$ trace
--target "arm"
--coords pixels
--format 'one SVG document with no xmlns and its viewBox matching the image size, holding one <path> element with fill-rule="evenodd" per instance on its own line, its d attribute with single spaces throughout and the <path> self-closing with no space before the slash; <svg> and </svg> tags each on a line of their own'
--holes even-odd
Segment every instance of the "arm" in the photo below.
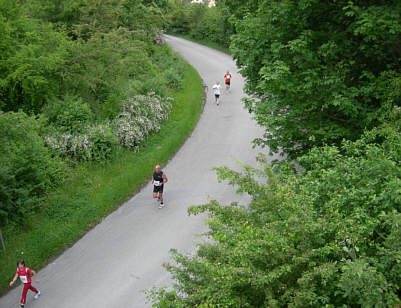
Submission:
<svg viewBox="0 0 401 308">
<path fill-rule="evenodd" d="M 153 184 L 154 182 L 154 178 L 152 174 L 152 179 L 151 183 Z"/>
<path fill-rule="evenodd" d="M 16 273 L 13 279 L 9 284 L 10 287 L 14 284 L 18 277 L 18 273 L 17 275 Z"/>
<path fill-rule="evenodd" d="M 38 283 L 40 283 L 38 281 L 36 272 L 33 270 L 30 271 L 32 272 L 35 282 Z"/>
<path fill-rule="evenodd" d="M 163 174 L 162 178 L 163 176 L 163 184 L 167 183 L 168 181 L 168 180 L 165 174 Z"/>
</svg>

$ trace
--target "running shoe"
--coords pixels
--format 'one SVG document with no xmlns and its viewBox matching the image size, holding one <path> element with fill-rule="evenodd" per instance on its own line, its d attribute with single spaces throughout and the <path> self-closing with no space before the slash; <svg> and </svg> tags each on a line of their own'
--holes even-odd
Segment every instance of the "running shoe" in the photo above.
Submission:
<svg viewBox="0 0 401 308">
<path fill-rule="evenodd" d="M 40 295 L 41 294 L 39 290 L 37 290 L 39 291 L 35 294 L 34 299 L 38 299 Z"/>
</svg>

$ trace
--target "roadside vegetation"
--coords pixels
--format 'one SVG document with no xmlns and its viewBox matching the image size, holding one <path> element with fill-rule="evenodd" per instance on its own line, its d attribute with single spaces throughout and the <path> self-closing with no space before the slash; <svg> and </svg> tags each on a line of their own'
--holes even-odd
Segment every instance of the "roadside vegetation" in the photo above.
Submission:
<svg viewBox="0 0 401 308">
<path fill-rule="evenodd" d="M 0 251 L 0 294 L 7 290 L 10 275 L 15 269 L 16 259 L 23 257 L 35 268 L 41 267 L 51 258 L 73 243 L 89 229 L 128 198 L 148 179 L 155 164 L 163 164 L 173 155 L 193 129 L 200 114 L 203 94 L 202 82 L 197 72 L 164 44 L 161 37 L 162 1 L 157 5 L 151 1 L 130 0 L 116 1 L 75 0 L 71 1 L 14 1 L 5 0 L 0 3 L 0 226 L 6 244 L 6 252 Z"/>
<path fill-rule="evenodd" d="M 167 32 L 202 44 L 219 50 L 224 52 L 229 53 L 230 37 L 233 33 L 234 29 L 233 25 L 229 21 L 230 14 L 227 8 L 217 3 L 218 7 L 208 7 L 208 0 L 203 3 L 190 3 L 190 1 L 170 0 L 164 9 L 165 15 L 165 20 L 164 27 Z"/>
<path fill-rule="evenodd" d="M 259 124 L 266 128 L 265 134 L 254 141 L 257 145 L 269 147 L 270 152 L 286 154 L 289 160 L 268 164 L 265 156 L 259 156 L 259 167 L 243 166 L 241 173 L 222 167 L 216 169 L 218 178 L 235 186 L 240 194 L 247 193 L 253 198 L 249 205 L 211 203 L 190 208 L 190 214 L 208 213 L 209 237 L 193 257 L 172 251 L 173 262 L 165 266 L 175 279 L 174 287 L 150 290 L 149 297 L 155 307 L 396 307 L 401 304 L 401 138 L 401 4 L 397 1 L 253 1 L 233 1 L 217 0 L 214 14 L 223 14 L 231 25 L 230 50 L 246 82 L 246 91 L 249 97 L 243 103 Z M 197 26 L 193 25 L 185 34 L 193 35 Z M 187 10 L 195 11 L 201 8 L 193 6 Z M 200 30 L 198 39 L 206 39 Z"/>
</svg>

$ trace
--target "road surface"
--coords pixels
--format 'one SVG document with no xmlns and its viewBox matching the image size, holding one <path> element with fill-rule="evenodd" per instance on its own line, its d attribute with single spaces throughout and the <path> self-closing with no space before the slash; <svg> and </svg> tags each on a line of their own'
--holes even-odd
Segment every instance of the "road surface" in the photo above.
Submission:
<svg viewBox="0 0 401 308">
<path fill-rule="evenodd" d="M 170 259 L 169 250 L 174 247 L 183 252 L 194 253 L 195 243 L 203 240 L 198 235 L 205 231 L 204 216 L 191 217 L 187 216 L 187 208 L 191 205 L 204 203 L 212 198 L 225 202 L 240 200 L 233 188 L 225 184 L 218 184 L 212 167 L 225 165 L 238 168 L 236 161 L 254 164 L 258 150 L 252 149 L 251 143 L 254 138 L 262 135 L 263 131 L 251 119 L 241 102 L 243 82 L 230 56 L 215 50 L 178 38 L 167 36 L 166 40 L 171 47 L 182 55 L 200 74 L 208 88 L 207 103 L 196 128 L 180 150 L 167 165 L 164 170 L 169 180 L 165 187 L 165 208 L 160 211 L 151 196 L 152 187 L 149 183 L 143 189 L 117 210 L 111 214 L 70 248 L 39 272 L 39 288 L 43 294 L 38 300 L 34 300 L 32 292 L 28 293 L 26 308 L 87 308 L 150 307 L 150 303 L 145 303 L 145 294 L 141 291 L 155 286 L 165 286 L 171 283 L 169 275 L 161 265 Z M 232 93 L 222 96 L 222 105 L 215 106 L 211 88 L 218 79 L 224 87 L 223 77 L 228 68 L 232 73 Z M 0 299 L 0 308 L 17 307 L 22 289 L 18 286 Z M 10 273 L 10 279 L 14 273 Z"/>
</svg>

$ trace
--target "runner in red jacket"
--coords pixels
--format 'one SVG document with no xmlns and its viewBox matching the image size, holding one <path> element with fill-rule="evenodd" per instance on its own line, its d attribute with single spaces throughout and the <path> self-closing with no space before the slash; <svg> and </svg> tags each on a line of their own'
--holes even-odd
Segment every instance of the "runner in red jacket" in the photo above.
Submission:
<svg viewBox="0 0 401 308">
<path fill-rule="evenodd" d="M 40 294 L 40 291 L 32 286 L 32 282 L 31 275 L 33 275 L 35 282 L 38 283 L 36 272 L 25 266 L 25 262 L 23 260 L 19 260 L 17 263 L 17 267 L 15 275 L 12 281 L 11 281 L 9 285 L 12 286 L 16 281 L 18 277 L 19 277 L 24 286 L 23 288 L 22 295 L 20 302 L 21 308 L 22 306 L 23 308 L 26 303 L 26 297 L 28 290 L 30 290 L 36 293 L 34 298 L 37 300 Z"/>
<path fill-rule="evenodd" d="M 226 91 L 229 91 L 230 89 L 231 84 L 231 80 L 232 76 L 228 70 L 227 69 L 227 73 L 224 76 L 225 83 L 226 87 Z"/>
</svg>

